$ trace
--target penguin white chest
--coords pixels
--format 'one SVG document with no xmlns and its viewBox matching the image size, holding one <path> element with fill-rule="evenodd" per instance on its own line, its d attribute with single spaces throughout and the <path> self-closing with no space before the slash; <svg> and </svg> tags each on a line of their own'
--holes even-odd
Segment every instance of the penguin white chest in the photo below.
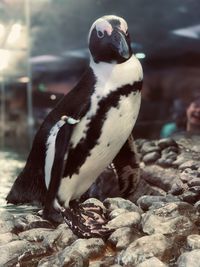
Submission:
<svg viewBox="0 0 200 267">
<path fill-rule="evenodd" d="M 73 174 L 71 178 L 67 177 L 62 179 L 59 190 L 58 195 L 61 200 L 65 202 L 65 205 L 67 208 L 69 200 L 78 198 L 86 191 L 100 174 L 112 161 L 126 141 L 130 134 L 133 128 L 139 112 L 141 95 L 140 96 L 140 92 L 133 92 L 127 96 L 121 96 L 117 105 L 117 106 L 110 108 L 105 115 L 104 121 L 102 125 L 101 132 L 96 144 L 92 149 L 88 155 L 84 163 L 80 168 L 78 174 Z M 77 128 L 74 133 L 76 135 L 76 131 L 80 131 L 77 124 Z M 92 140 L 86 140 L 86 142 L 90 142 Z"/>
</svg>

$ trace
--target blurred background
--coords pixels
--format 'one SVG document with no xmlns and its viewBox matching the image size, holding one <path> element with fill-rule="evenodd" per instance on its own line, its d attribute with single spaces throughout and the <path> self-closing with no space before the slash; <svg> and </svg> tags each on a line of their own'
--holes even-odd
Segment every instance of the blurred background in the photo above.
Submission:
<svg viewBox="0 0 200 267">
<path fill-rule="evenodd" d="M 144 82 L 141 111 L 134 132 L 135 138 L 147 138 L 151 139 L 160 137 L 163 125 L 172 122 L 179 116 L 183 118 L 185 114 L 185 103 L 200 90 L 200 1 L 196 0 L 108 0 L 12 0 L 0 0 L 0 141 L 1 149 L 13 149 L 20 152 L 29 150 L 34 134 L 47 114 L 65 94 L 69 92 L 77 82 L 88 65 L 89 57 L 87 46 L 87 37 L 89 29 L 94 20 L 103 15 L 114 14 L 124 17 L 127 21 L 132 39 L 132 45 L 134 53 L 142 63 L 144 70 Z"/>
</svg>

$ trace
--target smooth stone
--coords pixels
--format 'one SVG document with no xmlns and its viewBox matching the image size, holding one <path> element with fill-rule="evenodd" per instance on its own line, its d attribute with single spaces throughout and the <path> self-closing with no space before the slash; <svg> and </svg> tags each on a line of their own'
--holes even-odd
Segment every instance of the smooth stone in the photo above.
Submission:
<svg viewBox="0 0 200 267">
<path fill-rule="evenodd" d="M 21 266 L 23 262 L 23 266 L 29 266 L 31 261 L 35 258 L 37 261 L 37 258 L 46 255 L 47 251 L 47 249 L 40 244 L 36 243 L 31 243 L 25 240 L 16 240 L 18 241 L 13 241 L 7 244 L 0 246 L 0 256 L 1 254 L 0 261 L 0 266 L 17 266 L 18 263 L 20 267 Z"/>
<path fill-rule="evenodd" d="M 189 192 L 190 191 L 194 193 L 198 193 L 196 194 L 200 195 L 200 186 L 193 186 L 189 188 Z"/>
<path fill-rule="evenodd" d="M 190 205 L 186 203 L 166 203 L 163 207 L 156 209 L 152 209 L 145 213 L 142 217 L 141 225 L 144 233 L 151 234 L 159 233 L 172 236 L 183 236 L 185 237 L 189 234 L 199 232 L 195 224 L 198 218 L 195 209 Z"/>
<path fill-rule="evenodd" d="M 14 228 L 14 224 L 13 221 L 9 220 L 5 221 L 0 219 L 0 234 L 3 234 L 8 232 L 12 232 Z"/>
<path fill-rule="evenodd" d="M 131 226 L 137 227 L 141 219 L 141 215 L 137 212 L 127 212 L 125 215 L 123 214 L 120 215 L 111 220 L 107 223 L 107 227 L 110 229 L 116 229 L 122 227 L 133 227 Z"/>
<path fill-rule="evenodd" d="M 172 185 L 177 181 L 177 177 L 179 176 L 178 170 L 174 169 L 166 169 L 161 167 L 157 165 L 147 165 L 149 166 L 144 166 L 146 167 L 142 169 L 142 179 L 143 179 L 148 183 L 151 185 L 156 186 L 167 192 L 171 189 Z"/>
<path fill-rule="evenodd" d="M 27 230 L 35 228 L 44 228 L 55 229 L 55 227 L 49 221 L 45 220 L 39 216 L 37 215 L 32 214 L 29 214 L 25 215 L 21 215 L 16 217 L 14 221 L 15 228 L 15 232 Z"/>
<path fill-rule="evenodd" d="M 77 251 L 82 255 L 84 259 L 94 257 L 96 257 L 102 254 L 106 246 L 104 242 L 101 238 L 91 238 L 89 239 L 79 239 L 77 240 L 68 248 L 65 250 L 70 250 Z"/>
<path fill-rule="evenodd" d="M 52 266 L 59 266 L 57 267 L 66 266 L 88 266 L 89 264 L 89 258 L 93 258 L 97 257 L 101 255 L 105 249 L 106 246 L 103 240 L 99 238 L 92 238 L 88 239 L 79 239 L 74 242 L 71 246 L 68 246 L 63 250 L 53 255 L 54 256 L 47 257 L 41 260 L 38 265 L 39 267 Z"/>
<path fill-rule="evenodd" d="M 183 170 L 180 174 L 179 176 L 181 180 L 185 183 L 188 183 L 195 178 L 196 178 L 196 174 L 194 174 L 194 172 L 190 169 L 186 168 L 188 169 Z"/>
<path fill-rule="evenodd" d="M 160 139 L 157 143 L 157 144 L 161 149 L 165 149 L 167 147 L 178 147 L 178 145 L 174 139 L 170 138 L 162 138 L 164 139 Z"/>
<path fill-rule="evenodd" d="M 4 233 L 0 234 L 0 246 L 4 245 L 12 241 L 20 239 L 18 237 L 18 236 L 10 232 L 6 232 L 8 233 Z"/>
<path fill-rule="evenodd" d="M 192 180 L 188 181 L 188 186 L 191 187 L 196 186 L 200 186 L 200 178 L 193 178 Z"/>
<path fill-rule="evenodd" d="M 155 152 L 159 152 L 160 150 L 160 148 L 153 142 L 144 142 L 140 150 L 141 154 L 144 155 L 148 153 Z"/>
<path fill-rule="evenodd" d="M 0 234 L 3 234 L 8 232 L 12 232 L 14 228 L 14 216 L 10 213 L 2 209 L 0 211 Z"/>
<path fill-rule="evenodd" d="M 199 167 L 199 163 L 193 160 L 189 160 L 185 162 L 180 165 L 179 168 L 181 170 L 186 170 L 184 169 L 189 168 L 193 170 L 197 170 Z"/>
<path fill-rule="evenodd" d="M 54 232 L 54 233 L 56 232 L 48 229 L 42 228 L 35 228 L 37 229 L 32 229 L 24 231 L 18 234 L 19 238 L 19 239 L 24 240 L 26 240 L 32 242 L 42 242 L 45 238 L 45 237 Z M 55 233 L 57 239 L 58 235 L 58 234 L 56 235 Z"/>
<path fill-rule="evenodd" d="M 121 227 L 123 228 L 116 229 L 110 236 L 108 240 L 111 244 L 115 246 L 117 250 L 121 250 L 127 248 L 128 245 L 136 239 L 142 236 L 141 235 L 138 230 L 137 231 L 131 227 Z"/>
<path fill-rule="evenodd" d="M 159 160 L 158 158 L 157 164 L 160 166 L 165 168 L 173 166 L 173 164 L 174 160 L 170 158 L 166 158 L 162 156 Z"/>
<path fill-rule="evenodd" d="M 171 152 L 174 152 L 177 156 L 178 151 L 179 153 L 179 148 L 176 146 L 171 146 L 167 147 L 162 150 L 162 154 L 167 154 Z"/>
<path fill-rule="evenodd" d="M 185 192 L 181 195 L 179 196 L 181 200 L 187 202 L 191 204 L 193 204 L 197 201 L 199 200 L 199 194 L 194 192 L 188 191 Z"/>
<path fill-rule="evenodd" d="M 175 195 L 180 195 L 184 192 L 185 188 L 185 186 L 182 181 L 177 179 L 177 182 L 173 184 L 171 190 L 169 192 L 170 194 Z"/>
<path fill-rule="evenodd" d="M 158 159 L 160 158 L 160 153 L 156 152 L 152 152 L 145 154 L 143 158 L 144 159 L 142 159 L 145 164 L 150 164 L 154 162 Z"/>
<path fill-rule="evenodd" d="M 109 215 L 109 218 L 112 219 L 113 219 L 122 214 L 124 214 L 128 212 L 128 210 L 120 208 L 116 208 L 118 209 L 115 209 L 112 211 L 111 212 Z"/>
<path fill-rule="evenodd" d="M 199 267 L 200 265 L 200 249 L 195 249 L 197 250 L 194 250 L 190 252 L 186 252 L 179 256 L 181 257 L 178 258 L 177 265 L 175 266 L 180 267 Z"/>
<path fill-rule="evenodd" d="M 187 244 L 189 248 L 193 250 L 196 249 L 200 249 L 200 235 L 196 234 L 195 235 L 191 235 L 187 236 Z"/>
<path fill-rule="evenodd" d="M 172 244 L 169 241 L 164 235 L 160 234 L 155 234 L 148 236 L 144 236 L 131 243 L 126 250 L 122 251 L 118 256 L 118 261 L 121 265 L 134 266 L 141 263 L 146 260 L 154 256 L 159 258 L 162 262 L 162 260 L 168 253 L 169 255 L 172 248 Z"/>
<path fill-rule="evenodd" d="M 88 267 L 89 265 L 89 261 L 88 259 L 84 259 L 82 255 L 77 251 L 63 251 L 59 253 L 51 256 L 46 257 L 40 260 L 37 266 L 40 267 L 57 267 L 72 266 L 76 267 L 74 266 L 80 267 L 78 266 L 84 267 Z"/>
<path fill-rule="evenodd" d="M 57 246 L 62 249 L 63 249 L 70 245 L 75 241 L 77 240 L 77 236 L 75 235 L 74 234 L 70 228 L 64 223 L 59 225 L 56 230 L 59 234 L 58 239 L 56 240 L 54 239 L 54 235 L 53 234 L 48 236 L 44 239 L 43 243 L 47 242 L 47 244 L 55 244 L 52 242 L 52 238 L 54 240 L 56 241 L 56 246 Z"/>
<path fill-rule="evenodd" d="M 198 201 L 194 204 L 194 208 L 200 213 L 200 200 Z"/>
<path fill-rule="evenodd" d="M 105 212 L 106 209 L 102 202 L 99 200 L 95 198 L 91 198 L 87 199 L 85 202 L 84 200 L 84 204 L 88 204 L 87 203 L 91 204 L 91 203 L 95 205 L 101 207 Z"/>
<path fill-rule="evenodd" d="M 151 257 L 153 258 L 148 259 L 141 263 L 135 266 L 138 267 L 167 267 L 167 265 L 162 262 L 157 258 L 155 257 Z"/>
<path fill-rule="evenodd" d="M 130 212 L 135 212 L 142 213 L 141 209 L 135 204 L 129 200 L 123 199 L 125 198 L 117 197 L 115 198 L 109 198 L 105 199 L 103 203 L 106 207 L 107 208 L 111 211 L 119 208 L 122 209 L 128 210 Z"/>
<path fill-rule="evenodd" d="M 155 203 L 160 203 L 164 204 L 165 203 L 176 202 L 180 202 L 180 199 L 178 197 L 174 196 L 166 195 L 168 196 L 151 196 L 148 195 L 140 197 L 137 201 L 138 206 L 142 208 L 145 212 L 146 211 Z"/>
</svg>

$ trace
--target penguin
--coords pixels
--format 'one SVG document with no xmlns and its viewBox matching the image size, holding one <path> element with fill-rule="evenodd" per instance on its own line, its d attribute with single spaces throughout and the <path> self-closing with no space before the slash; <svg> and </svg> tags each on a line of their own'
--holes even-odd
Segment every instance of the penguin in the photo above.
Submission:
<svg viewBox="0 0 200 267">
<path fill-rule="evenodd" d="M 112 164 L 118 180 L 120 191 L 126 196 L 134 191 L 139 179 L 135 172 L 138 168 L 138 163 L 132 138 L 132 131 L 140 109 L 143 74 L 142 66 L 132 51 L 127 22 L 123 18 L 113 15 L 107 15 L 96 20 L 89 29 L 88 42 L 90 61 L 88 68 L 77 84 L 57 105 L 47 116 L 34 138 L 32 147 L 24 168 L 15 181 L 6 199 L 8 203 L 18 204 L 33 203 L 43 207 L 43 218 L 59 223 L 64 219 L 70 228 L 80 237 L 94 237 L 105 236 L 110 230 L 106 228 L 107 218 L 102 208 L 92 204 L 78 203 L 81 197 L 95 181 L 108 165 Z"/>
</svg>

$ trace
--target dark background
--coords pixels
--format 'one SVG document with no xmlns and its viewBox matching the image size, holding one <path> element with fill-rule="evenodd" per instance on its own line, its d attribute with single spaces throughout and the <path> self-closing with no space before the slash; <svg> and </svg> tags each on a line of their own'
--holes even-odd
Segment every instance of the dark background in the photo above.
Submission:
<svg viewBox="0 0 200 267">
<path fill-rule="evenodd" d="M 163 124 L 172 120 L 172 109 L 174 101 L 178 99 L 186 103 L 200 89 L 200 1 L 196 0 L 113 0 L 60 0 L 56 1 L 50 0 L 33 1 L 13 0 L 0 1 L 0 24 L 10 25 L 17 22 L 23 24 L 26 31 L 27 23 L 27 16 L 26 3 L 30 4 L 30 19 L 29 38 L 21 41 L 10 49 L 4 41 L 0 43 L 1 49 L 8 49 L 12 54 L 9 66 L 3 73 L 6 87 L 6 103 L 7 125 L 11 121 L 13 125 L 6 135 L 12 135 L 20 124 L 19 139 L 23 134 L 22 128 L 27 133 L 26 123 L 27 117 L 27 100 L 26 83 L 19 82 L 21 78 L 27 75 L 27 66 L 31 63 L 33 101 L 34 129 L 38 127 L 47 113 L 65 93 L 71 90 L 84 71 L 88 63 L 87 42 L 87 37 L 89 29 L 94 20 L 103 15 L 114 14 L 124 17 L 128 23 L 131 36 L 133 49 L 136 54 L 141 53 L 146 58 L 140 58 L 144 71 L 143 101 L 139 118 L 135 130 L 136 137 L 147 138 L 156 138 L 160 136 L 160 130 Z M 30 50 L 30 58 L 26 58 L 28 46 Z M 177 34 L 176 30 L 182 30 Z M 14 111 L 18 111 L 17 117 Z"/>
</svg>

